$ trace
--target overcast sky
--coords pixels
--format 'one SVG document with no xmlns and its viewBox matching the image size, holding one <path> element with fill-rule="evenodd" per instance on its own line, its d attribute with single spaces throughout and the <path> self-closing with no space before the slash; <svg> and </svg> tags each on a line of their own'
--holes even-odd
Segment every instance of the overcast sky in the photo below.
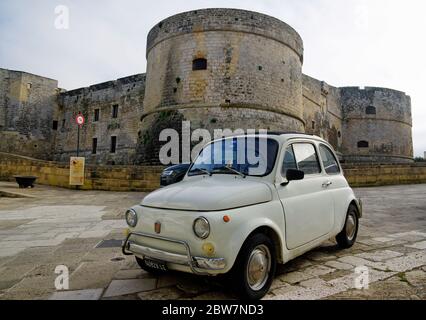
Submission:
<svg viewBox="0 0 426 320">
<path fill-rule="evenodd" d="M 197 0 L 181 1 L 165 0 L 147 1 L 128 0 L 116 1 L 110 0 L 68 1 L 0 0 L 0 67 L 30 72 L 59 80 L 59 86 L 68 90 L 146 71 L 146 36 L 151 27 L 163 19 L 178 12 L 211 7 L 225 7 L 247 9 L 272 15 L 290 24 L 303 38 L 305 50 L 303 72 L 336 86 L 379 86 L 405 91 L 412 99 L 414 147 L 416 156 L 421 156 L 426 149 L 426 0 L 234 0 L 219 1 Z M 69 7 L 69 29 L 55 29 L 55 9 L 59 4 Z"/>
</svg>

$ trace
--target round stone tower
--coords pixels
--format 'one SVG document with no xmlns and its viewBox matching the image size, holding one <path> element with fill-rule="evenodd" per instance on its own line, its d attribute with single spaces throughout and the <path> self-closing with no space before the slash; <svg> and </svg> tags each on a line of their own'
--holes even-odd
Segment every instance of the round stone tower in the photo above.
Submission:
<svg viewBox="0 0 426 320">
<path fill-rule="evenodd" d="M 302 88 L 303 42 L 297 32 L 285 23 L 275 18 L 259 13 L 233 9 L 204 9 L 178 14 L 161 21 L 149 32 L 147 44 L 147 76 L 140 136 L 140 154 L 148 154 L 158 147 L 158 133 L 164 128 L 180 128 L 182 119 L 191 121 L 191 129 L 204 128 L 211 132 L 215 129 L 262 129 L 286 131 L 304 131 Z M 151 162 L 149 158 L 141 162 Z"/>
<path fill-rule="evenodd" d="M 341 94 L 343 113 L 343 135 L 342 146 L 344 157 L 347 162 L 409 162 L 413 161 L 412 129 L 411 100 L 405 93 L 398 91 L 384 88 L 366 87 L 364 90 L 357 87 L 345 87 L 341 89 Z"/>
</svg>

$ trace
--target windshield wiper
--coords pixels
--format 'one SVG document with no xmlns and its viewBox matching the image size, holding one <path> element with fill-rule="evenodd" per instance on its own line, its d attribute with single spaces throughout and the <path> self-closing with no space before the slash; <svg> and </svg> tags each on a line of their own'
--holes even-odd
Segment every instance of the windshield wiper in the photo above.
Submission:
<svg viewBox="0 0 426 320">
<path fill-rule="evenodd" d="M 209 175 L 210 176 L 212 176 L 212 173 L 209 171 L 205 169 L 201 168 L 195 168 L 193 169 L 189 172 L 199 171 Z"/>
<path fill-rule="evenodd" d="M 216 169 L 217 170 L 227 169 L 232 172 L 237 174 L 244 178 L 246 178 L 246 175 L 243 173 L 231 167 L 224 165 L 224 166 L 216 168 L 212 170 L 212 175 Z"/>
</svg>

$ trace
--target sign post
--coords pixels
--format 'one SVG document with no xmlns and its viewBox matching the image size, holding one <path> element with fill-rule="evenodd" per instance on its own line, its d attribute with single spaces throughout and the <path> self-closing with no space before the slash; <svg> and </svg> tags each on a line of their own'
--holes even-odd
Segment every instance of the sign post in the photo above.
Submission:
<svg viewBox="0 0 426 320">
<path fill-rule="evenodd" d="M 83 115 L 81 113 L 77 113 L 79 114 L 76 117 L 76 122 L 78 126 L 77 143 L 77 157 L 79 157 L 79 153 L 80 135 L 80 129 L 83 125 L 85 123 L 85 119 Z"/>
<path fill-rule="evenodd" d="M 79 112 L 76 117 L 75 120 L 78 127 L 77 138 L 77 157 L 70 157 L 70 167 L 69 184 L 72 185 L 79 186 L 84 185 L 85 171 L 85 157 L 79 157 L 80 137 L 80 129 L 83 125 L 85 123 L 85 119 L 83 115 Z"/>
</svg>

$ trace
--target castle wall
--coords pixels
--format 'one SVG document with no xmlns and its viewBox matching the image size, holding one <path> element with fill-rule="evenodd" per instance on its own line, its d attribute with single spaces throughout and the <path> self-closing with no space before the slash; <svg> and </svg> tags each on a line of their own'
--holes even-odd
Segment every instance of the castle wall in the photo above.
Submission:
<svg viewBox="0 0 426 320">
<path fill-rule="evenodd" d="M 382 88 L 335 87 L 302 73 L 303 43 L 296 31 L 280 20 L 260 13 L 233 9 L 203 9 L 179 14 L 165 19 L 152 28 L 147 38 L 147 74 L 139 74 L 66 92 L 57 89 L 57 81 L 23 72 L 0 69 L 0 151 L 65 162 L 77 152 L 77 128 L 75 117 L 80 111 L 87 120 L 80 133 L 80 155 L 90 164 L 159 164 L 158 152 L 164 142 L 158 141 L 161 130 L 168 128 L 181 132 L 182 120 L 190 121 L 192 130 L 203 128 L 209 130 L 212 136 L 215 129 L 266 129 L 270 131 L 296 131 L 321 136 L 332 144 L 342 159 L 348 162 L 411 162 L 413 157 L 411 106 L 410 97 L 399 91 Z M 195 59 L 205 59 L 206 67 L 194 70 Z M 116 137 L 116 151 L 111 151 L 112 137 Z M 97 139 L 96 153 L 93 153 L 93 138 Z M 99 120 L 94 121 L 95 110 L 99 110 Z M 118 108 L 117 117 L 113 117 L 114 105 Z"/>
<path fill-rule="evenodd" d="M 140 118 L 143 108 L 143 101 L 145 86 L 145 74 L 138 74 L 116 80 L 66 92 L 60 93 L 60 106 L 58 118 L 59 125 L 54 157 L 56 161 L 68 162 L 70 156 L 76 155 L 78 129 L 75 120 L 76 115 L 80 112 L 85 116 L 86 122 L 80 130 L 80 156 L 85 156 L 88 163 L 129 164 L 134 162 L 136 144 L 138 137 Z M 116 136 L 117 142 L 115 154 L 111 152 L 111 136 Z M 93 138 L 97 138 L 97 145 L 96 154 L 93 154 Z M 113 117 L 113 106 L 118 106 L 117 118 Z M 99 109 L 99 120 L 95 121 L 95 109 Z"/>
<path fill-rule="evenodd" d="M 242 10 L 220 9 L 207 9 L 183 13 L 166 19 L 152 29 L 148 35 L 147 54 L 147 84 L 144 102 L 145 107 L 142 123 L 142 127 L 149 131 L 153 126 L 158 126 L 161 113 L 167 112 L 173 116 L 162 124 L 169 126 L 177 120 L 189 120 L 197 126 L 212 131 L 216 128 L 224 128 L 235 129 L 240 128 L 300 131 L 304 131 L 302 104 L 302 72 L 303 49 L 301 37 L 290 27 L 277 19 L 257 13 Z M 193 70 L 193 59 L 207 59 L 207 66 L 205 70 Z M 149 146 L 142 146 L 141 153 L 145 153 Z M 154 136 L 152 140 L 159 140 Z"/>
<path fill-rule="evenodd" d="M 6 126 L 6 119 L 8 99 L 9 83 L 9 71 L 4 69 L 0 69 L 0 131 L 4 130 Z"/>
<path fill-rule="evenodd" d="M 303 105 L 304 119 L 306 123 L 306 133 L 319 136 L 327 140 L 334 147 L 337 152 L 341 152 L 342 142 L 342 117 L 340 97 L 340 90 L 337 88 L 329 85 L 323 81 L 318 80 L 306 75 L 303 75 Z"/>
<path fill-rule="evenodd" d="M 42 159 L 49 159 L 52 155 L 52 141 L 54 138 L 54 133 L 52 129 L 53 115 L 57 107 L 57 81 L 24 72 L 0 69 L 0 151 L 33 156 Z"/>
<path fill-rule="evenodd" d="M 342 148 L 346 161 L 351 162 L 369 161 L 376 162 L 412 162 L 413 156 L 412 133 L 411 100 L 405 93 L 391 89 L 368 87 L 361 89 L 357 87 L 347 87 L 341 89 L 343 117 L 343 127 L 344 136 Z M 358 145 L 363 142 L 364 144 Z"/>
</svg>

